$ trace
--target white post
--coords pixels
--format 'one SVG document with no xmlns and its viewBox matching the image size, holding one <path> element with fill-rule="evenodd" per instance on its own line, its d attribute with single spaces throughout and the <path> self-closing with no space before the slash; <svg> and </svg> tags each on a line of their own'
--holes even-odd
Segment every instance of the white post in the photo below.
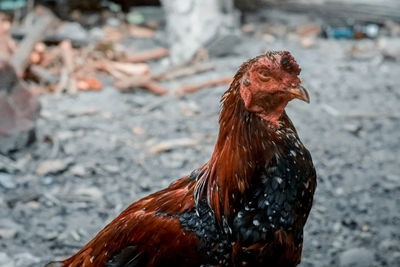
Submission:
<svg viewBox="0 0 400 267">
<path fill-rule="evenodd" d="M 191 59 L 196 53 L 200 47 L 204 47 L 219 39 L 234 35 L 234 32 L 238 25 L 238 15 L 233 6 L 233 0 L 161 0 L 163 6 L 165 10 L 167 19 L 167 25 L 168 41 L 170 45 L 170 50 L 171 60 L 173 64 L 179 64 L 184 63 Z"/>
</svg>

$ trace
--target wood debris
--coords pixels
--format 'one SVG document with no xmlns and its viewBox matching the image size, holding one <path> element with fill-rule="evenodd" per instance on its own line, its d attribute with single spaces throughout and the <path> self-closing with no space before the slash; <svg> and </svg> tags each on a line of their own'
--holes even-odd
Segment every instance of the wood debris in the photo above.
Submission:
<svg viewBox="0 0 400 267">
<path fill-rule="evenodd" d="M 199 140 L 187 138 L 182 138 L 180 139 L 175 139 L 164 141 L 152 146 L 148 150 L 150 154 L 155 154 L 159 153 L 173 149 L 183 147 L 192 147 L 197 145 Z"/>
<path fill-rule="evenodd" d="M 77 85 L 76 85 L 78 90 L 84 90 L 82 91 L 93 90 L 100 90 L 103 88 L 103 84 L 97 79 L 92 77 L 88 77 L 88 78 L 81 79 L 77 81 Z"/>
<path fill-rule="evenodd" d="M 171 69 L 162 73 L 153 76 L 157 80 L 163 81 L 172 80 L 185 77 L 215 69 L 215 64 L 214 64 L 210 62 L 201 62 L 203 63 L 199 63 L 187 66 L 181 66 L 174 69 Z"/>
<path fill-rule="evenodd" d="M 179 96 L 183 95 L 187 93 L 193 93 L 201 89 L 206 87 L 210 87 L 223 84 L 229 84 L 232 82 L 233 78 L 230 76 L 228 77 L 224 77 L 213 80 L 207 81 L 197 84 L 189 85 L 185 85 L 180 88 L 177 93 L 178 93 Z"/>
<path fill-rule="evenodd" d="M 168 56 L 169 52 L 169 50 L 165 48 L 157 48 L 155 49 L 149 50 L 133 54 L 134 55 L 128 55 L 128 57 L 126 59 L 127 62 L 137 63 L 140 62 L 144 62 L 152 60 L 154 60 Z"/>
<path fill-rule="evenodd" d="M 144 27 L 139 26 L 132 24 L 130 24 L 128 30 L 130 34 L 131 37 L 138 38 L 153 38 L 155 34 L 154 30 Z"/>
<path fill-rule="evenodd" d="M 10 21 L 0 15 L 0 56 L 4 56 L 10 59 L 19 76 L 27 80 L 31 88 L 38 93 L 51 92 L 75 94 L 79 91 L 96 90 L 102 90 L 103 84 L 97 75 L 104 74 L 114 77 L 114 86 L 121 91 L 131 91 L 141 87 L 157 95 L 163 95 L 169 92 L 160 82 L 182 78 L 215 69 L 215 64 L 208 62 L 202 61 L 187 65 L 169 68 L 161 73 L 153 74 L 147 62 L 169 56 L 169 50 L 161 47 L 140 51 L 131 52 L 118 41 L 126 37 L 135 38 L 153 38 L 155 33 L 153 29 L 134 25 L 123 24 L 119 27 L 103 26 L 99 39 L 93 42 L 88 42 L 86 46 L 76 45 L 73 40 L 74 36 L 68 36 L 68 31 L 62 35 L 64 39 L 50 39 L 58 34 L 52 27 L 57 20 L 51 12 L 44 8 L 38 7 L 26 15 L 25 19 L 19 28 L 16 28 L 13 34 L 24 39 L 16 46 L 8 32 L 11 26 Z M 182 93 L 190 93 L 204 87 L 216 85 L 229 82 L 226 77 L 218 80 L 190 86 L 184 86 Z M 66 23 L 57 23 L 55 28 L 66 27 Z"/>
<path fill-rule="evenodd" d="M 160 95 L 166 94 L 168 91 L 167 89 L 163 87 L 157 82 L 153 80 L 152 79 L 150 75 L 145 75 L 141 76 L 139 75 L 135 75 L 137 76 L 128 77 L 118 80 L 114 83 L 114 86 L 123 91 L 129 91 L 135 88 L 143 88 L 155 94 Z"/>
</svg>

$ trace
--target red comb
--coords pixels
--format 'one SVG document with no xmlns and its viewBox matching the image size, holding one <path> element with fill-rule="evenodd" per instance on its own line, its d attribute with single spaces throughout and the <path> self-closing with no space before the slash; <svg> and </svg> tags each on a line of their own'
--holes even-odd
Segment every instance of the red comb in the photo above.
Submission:
<svg viewBox="0 0 400 267">
<path fill-rule="evenodd" d="M 292 55 L 287 51 L 283 51 L 281 54 L 281 58 L 280 62 L 284 69 L 289 72 L 297 75 L 300 74 L 301 70 L 301 69 L 297 63 Z"/>
</svg>

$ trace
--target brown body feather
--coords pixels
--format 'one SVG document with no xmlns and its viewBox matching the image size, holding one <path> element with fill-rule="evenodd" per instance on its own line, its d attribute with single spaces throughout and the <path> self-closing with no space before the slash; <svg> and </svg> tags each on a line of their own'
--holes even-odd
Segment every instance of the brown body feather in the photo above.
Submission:
<svg viewBox="0 0 400 267">
<path fill-rule="evenodd" d="M 190 182 L 185 182 L 186 176 L 169 187 L 146 197 L 132 204 L 117 217 L 108 225 L 92 240 L 87 244 L 75 255 L 63 262 L 65 266 L 73 267 L 84 266 L 103 266 L 116 253 L 128 246 L 134 244 L 139 247 L 141 251 L 147 255 L 153 255 L 148 261 L 146 265 L 153 266 L 157 260 L 167 261 L 169 260 L 173 261 L 176 257 L 185 257 L 189 256 L 195 263 L 197 259 L 196 255 L 188 254 L 191 248 L 198 246 L 199 240 L 193 233 L 183 231 L 177 218 L 162 216 L 156 216 L 157 212 L 172 214 L 179 213 L 189 209 L 193 208 L 194 204 L 193 192 L 194 184 Z"/>
</svg>

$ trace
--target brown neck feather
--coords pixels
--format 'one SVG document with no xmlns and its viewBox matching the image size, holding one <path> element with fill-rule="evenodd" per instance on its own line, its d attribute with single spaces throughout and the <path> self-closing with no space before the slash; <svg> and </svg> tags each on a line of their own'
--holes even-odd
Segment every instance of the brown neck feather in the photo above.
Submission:
<svg viewBox="0 0 400 267">
<path fill-rule="evenodd" d="M 196 185 L 195 194 L 195 198 L 197 203 L 204 195 L 219 221 L 223 218 L 228 219 L 230 214 L 235 213 L 233 204 L 243 199 L 246 191 L 250 186 L 252 176 L 258 166 L 265 166 L 266 162 L 269 161 L 275 151 L 275 144 L 277 139 L 275 127 L 262 119 L 257 114 L 248 111 L 245 107 L 239 91 L 240 79 L 236 76 L 229 89 L 222 97 L 222 108 L 219 120 L 220 124 L 219 136 L 212 156 L 209 162 L 201 168 L 202 173 Z M 284 112 L 280 120 L 286 126 L 290 127 L 291 123 Z"/>
</svg>

